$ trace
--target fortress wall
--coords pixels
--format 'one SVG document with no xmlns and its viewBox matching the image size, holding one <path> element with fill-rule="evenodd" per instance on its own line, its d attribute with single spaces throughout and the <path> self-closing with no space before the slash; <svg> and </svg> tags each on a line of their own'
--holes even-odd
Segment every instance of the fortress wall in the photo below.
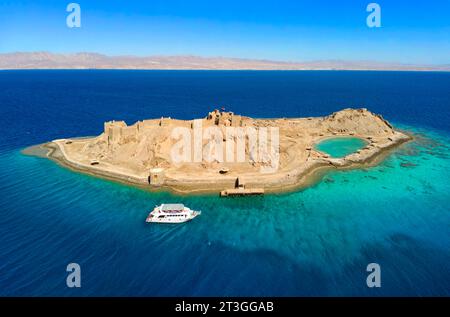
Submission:
<svg viewBox="0 0 450 317">
<path fill-rule="evenodd" d="M 171 118 L 166 118 L 162 117 L 159 122 L 159 125 L 162 126 L 166 126 L 170 125 L 170 124 L 172 120 Z"/>
<path fill-rule="evenodd" d="M 183 120 L 175 119 L 170 119 L 170 125 L 174 126 L 175 127 L 185 127 L 190 128 L 191 126 L 192 121 Z"/>
<path fill-rule="evenodd" d="M 159 126 L 159 120 L 151 119 L 152 120 L 148 120 L 138 121 L 136 125 L 139 132 L 140 132 L 145 129 L 148 128 L 152 127 Z"/>
<path fill-rule="evenodd" d="M 132 138 L 136 138 L 137 136 L 138 130 L 137 125 L 133 125 L 133 126 L 122 127 L 121 130 L 121 136 L 120 140 L 121 140 L 132 137 Z"/>
<path fill-rule="evenodd" d="M 118 143 L 121 137 L 121 127 L 113 126 L 112 126 L 108 128 L 107 138 L 108 136 L 108 144 Z"/>
<path fill-rule="evenodd" d="M 108 128 L 113 127 L 125 127 L 127 126 L 125 122 L 123 121 L 116 121 L 112 120 L 104 123 L 104 132 L 107 133 L 108 129 Z"/>
<path fill-rule="evenodd" d="M 104 131 L 108 144 L 116 143 L 120 141 L 122 133 L 122 128 L 127 126 L 125 122 L 123 121 L 108 121 L 110 122 L 105 122 L 104 127 Z"/>
<path fill-rule="evenodd" d="M 241 125 L 242 116 L 240 115 L 233 115 L 231 119 L 231 126 L 236 127 L 240 127 Z"/>
<path fill-rule="evenodd" d="M 164 172 L 165 171 L 161 168 L 155 168 L 151 170 L 150 171 L 148 181 L 150 185 L 160 186 L 164 184 L 165 177 Z"/>
</svg>

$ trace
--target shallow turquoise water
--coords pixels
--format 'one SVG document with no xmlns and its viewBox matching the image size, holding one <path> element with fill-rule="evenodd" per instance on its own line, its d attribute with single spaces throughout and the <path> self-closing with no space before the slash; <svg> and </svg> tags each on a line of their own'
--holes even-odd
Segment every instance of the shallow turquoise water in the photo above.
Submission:
<svg viewBox="0 0 450 317">
<path fill-rule="evenodd" d="M 0 295 L 47 295 L 80 296 L 92 295 L 159 296 L 192 295 L 288 295 L 360 295 L 450 295 L 450 94 L 450 72 L 270 72 L 140 71 L 2 71 L 0 75 L 0 230 Z M 58 138 L 100 134 L 105 120 L 117 119 L 132 123 L 139 119 L 166 116 L 187 119 L 202 117 L 216 104 L 227 105 L 227 109 L 251 117 L 311 116 L 326 115 L 343 107 L 363 105 L 392 121 L 411 125 L 402 127 L 416 133 L 416 141 L 404 145 L 375 168 L 329 173 L 320 182 L 305 190 L 282 194 L 228 199 L 221 199 L 215 195 L 182 197 L 164 193 L 152 193 L 69 171 L 48 160 L 20 155 L 20 148 Z M 164 202 L 181 202 L 204 213 L 189 223 L 178 225 L 151 225 L 144 222 L 151 207 Z M 366 285 L 366 265 L 372 262 L 380 263 L 382 288 L 370 290 Z M 81 264 L 81 289 L 71 289 L 66 286 L 66 265 L 72 262 Z"/>
<path fill-rule="evenodd" d="M 367 143 L 366 141 L 360 138 L 352 137 L 334 137 L 332 138 L 328 138 L 319 142 L 316 146 L 316 149 L 322 152 L 329 154 L 331 157 L 338 158 L 344 157 L 364 147 Z"/>
<path fill-rule="evenodd" d="M 23 155 L 16 151 L 4 153 L 0 156 L 2 168 L 2 191 L 9 194 L 0 204 L 2 226 L 7 223 L 10 230 L 2 234 L 0 274 L 0 284 L 11 286 L 0 289 L 2 295 L 26 294 L 91 295 L 424 295 L 449 294 L 450 276 L 450 218 L 449 214 L 450 188 L 449 137 L 427 132 L 426 136 L 417 133 L 417 141 L 403 146 L 378 166 L 368 169 L 328 173 L 319 184 L 302 191 L 261 197 L 221 199 L 216 196 L 176 196 L 166 193 L 151 193 L 66 170 L 47 160 Z M 163 202 L 180 202 L 203 212 L 201 216 L 184 225 L 151 225 L 143 222 L 150 208 Z M 65 288 L 65 264 L 78 262 L 83 270 L 83 287 L 78 290 Z M 382 289 L 368 289 L 365 283 L 367 263 L 378 262 L 382 269 Z"/>
</svg>

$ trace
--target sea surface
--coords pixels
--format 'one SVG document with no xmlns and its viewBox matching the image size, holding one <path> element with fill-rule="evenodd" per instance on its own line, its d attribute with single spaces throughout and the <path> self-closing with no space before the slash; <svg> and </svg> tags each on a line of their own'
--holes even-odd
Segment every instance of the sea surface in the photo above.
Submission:
<svg viewBox="0 0 450 317">
<path fill-rule="evenodd" d="M 450 73 L 415 72 L 273 71 L 48 71 L 0 71 L 0 296 L 78 296 L 99 295 L 162 296 L 191 295 L 372 296 L 392 295 L 409 296 L 450 296 Z M 217 106 L 252 117 L 296 117 L 325 115 L 347 107 L 365 107 L 382 115 L 397 126 L 416 135 L 415 141 L 404 145 L 390 155 L 378 166 L 366 169 L 328 173 L 315 186 L 295 192 L 254 197 L 221 199 L 215 195 L 199 196 L 177 196 L 167 193 L 152 193 L 67 170 L 48 160 L 20 154 L 24 147 L 58 138 L 96 135 L 102 132 L 104 120 L 123 119 L 130 124 L 140 119 L 167 116 L 184 119 L 202 117 Z M 149 210 L 162 202 L 180 202 L 203 213 L 191 222 L 179 225 L 152 225 L 144 222 Z M 68 263 L 78 263 L 81 268 L 81 288 L 68 288 L 66 284 Z M 366 283 L 368 263 L 379 263 L 381 270 L 381 288 L 369 288 Z"/>
</svg>

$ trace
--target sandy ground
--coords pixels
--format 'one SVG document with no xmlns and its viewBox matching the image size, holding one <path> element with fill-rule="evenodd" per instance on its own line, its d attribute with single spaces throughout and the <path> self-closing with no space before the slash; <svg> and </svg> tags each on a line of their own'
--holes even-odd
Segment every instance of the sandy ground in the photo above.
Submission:
<svg viewBox="0 0 450 317">
<path fill-rule="evenodd" d="M 328 170 L 362 168 L 378 164 L 393 149 L 412 138 L 407 134 L 396 130 L 383 118 L 365 109 L 346 109 L 324 117 L 304 118 L 255 119 L 218 111 L 212 112 L 205 118 L 195 121 L 202 124 L 202 128 L 214 127 L 225 131 L 226 127 L 263 129 L 277 128 L 279 132 L 279 157 L 277 168 L 267 172 L 262 172 L 262 168 L 274 166 L 273 160 L 266 161 L 256 160 L 250 156 L 250 143 L 245 141 L 245 162 L 223 162 L 219 160 L 194 162 L 175 163 L 171 156 L 174 145 L 179 141 L 171 134 L 177 126 L 193 131 L 193 121 L 164 118 L 140 121 L 129 127 L 122 121 L 105 123 L 105 132 L 96 137 L 84 138 L 61 139 L 26 149 L 23 153 L 47 157 L 66 167 L 81 172 L 108 179 L 122 182 L 151 190 L 167 189 L 175 192 L 187 194 L 198 193 L 217 193 L 224 189 L 233 188 L 237 177 L 249 188 L 263 188 L 267 192 L 280 192 L 289 191 L 308 186 L 315 182 Z M 333 158 L 315 149 L 316 144 L 325 138 L 348 136 L 364 139 L 367 144 L 364 148 L 343 158 Z M 227 142 L 238 142 L 235 136 L 223 138 L 223 146 L 225 150 Z M 209 140 L 203 139 L 201 143 L 202 150 L 208 147 Z M 233 156 L 237 154 L 237 146 L 234 146 Z M 268 143 L 273 142 L 269 131 Z"/>
</svg>

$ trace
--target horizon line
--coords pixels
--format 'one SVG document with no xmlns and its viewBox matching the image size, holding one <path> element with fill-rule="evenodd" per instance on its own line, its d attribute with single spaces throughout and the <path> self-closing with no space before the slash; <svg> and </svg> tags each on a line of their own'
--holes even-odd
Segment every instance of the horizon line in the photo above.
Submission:
<svg viewBox="0 0 450 317">
<path fill-rule="evenodd" d="M 300 61 L 288 61 L 252 58 L 217 56 L 194 55 L 190 54 L 182 55 L 135 55 L 131 54 L 113 55 L 90 51 L 69 52 L 35 51 L 14 51 L 10 52 L 0 52 L 0 69 L 124 69 L 135 69 L 150 70 L 154 69 L 193 70 L 358 70 L 415 71 L 450 71 L 450 64 L 433 64 L 407 63 L 391 61 L 367 60 L 327 59 Z"/>
</svg>

